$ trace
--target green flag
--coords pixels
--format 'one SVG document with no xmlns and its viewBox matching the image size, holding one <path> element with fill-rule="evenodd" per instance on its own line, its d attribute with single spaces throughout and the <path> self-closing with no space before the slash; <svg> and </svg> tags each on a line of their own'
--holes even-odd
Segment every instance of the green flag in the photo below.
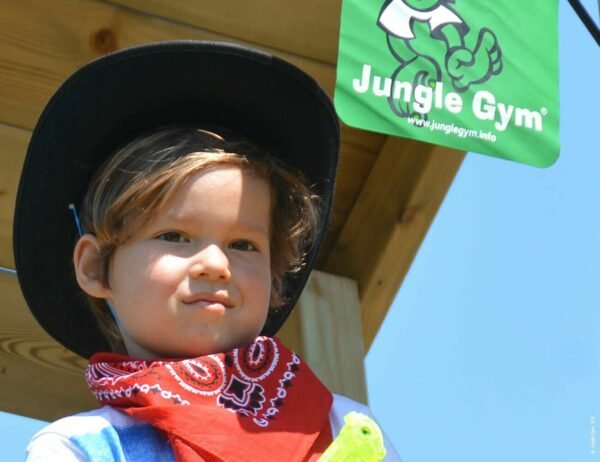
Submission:
<svg viewBox="0 0 600 462">
<path fill-rule="evenodd" d="M 557 160 L 559 152 L 558 48 L 558 0 L 368 0 L 343 0 L 335 100 L 336 110 L 343 121 L 351 126 L 489 155 L 541 167 L 549 166 Z"/>
</svg>

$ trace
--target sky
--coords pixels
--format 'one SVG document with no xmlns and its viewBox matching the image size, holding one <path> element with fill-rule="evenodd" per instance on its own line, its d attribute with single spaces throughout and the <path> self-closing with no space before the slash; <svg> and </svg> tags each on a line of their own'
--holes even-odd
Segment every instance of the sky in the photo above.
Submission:
<svg viewBox="0 0 600 462">
<path fill-rule="evenodd" d="M 517 462 L 575 462 L 600 460 L 600 447 L 592 454 L 591 433 L 593 416 L 600 423 L 600 150 L 597 145 L 600 128 L 600 50 L 565 0 L 560 2 L 561 156 L 555 165 L 545 170 L 474 154 L 468 154 L 437 215 L 366 359 L 370 406 L 404 461 Z M 26 443 L 45 422 L 0 413 L 3 461 L 23 460 Z M 587 0 L 582 3 L 598 19 L 597 1 Z"/>
<path fill-rule="evenodd" d="M 366 359 L 370 407 L 406 462 L 461 461 L 561 462 L 600 461 L 600 446 L 592 455 L 591 416 L 600 422 L 600 152 L 598 146 L 600 127 L 600 50 L 565 0 L 560 2 L 561 156 L 554 167 L 539 169 L 475 154 L 468 154 L 436 217 Z M 584 4 L 597 19 L 598 5 L 592 0 Z"/>
</svg>

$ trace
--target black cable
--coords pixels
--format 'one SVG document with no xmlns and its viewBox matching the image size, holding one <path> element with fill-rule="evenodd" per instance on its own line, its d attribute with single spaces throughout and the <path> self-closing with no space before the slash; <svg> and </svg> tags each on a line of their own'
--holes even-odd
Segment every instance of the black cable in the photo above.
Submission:
<svg viewBox="0 0 600 462">
<path fill-rule="evenodd" d="M 579 0 L 568 0 L 569 3 L 575 11 L 592 36 L 595 40 L 600 47 L 600 30 L 591 17 L 587 11 L 582 5 Z"/>
</svg>

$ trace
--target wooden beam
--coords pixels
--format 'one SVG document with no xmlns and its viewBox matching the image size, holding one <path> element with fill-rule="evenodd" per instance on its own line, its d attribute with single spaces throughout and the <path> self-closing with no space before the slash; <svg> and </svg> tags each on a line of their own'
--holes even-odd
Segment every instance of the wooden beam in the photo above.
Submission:
<svg viewBox="0 0 600 462">
<path fill-rule="evenodd" d="M 240 40 L 312 58 L 324 62 L 333 63 L 337 62 L 337 55 L 341 5 L 341 0 L 255 0 L 250 2 L 246 0 L 229 0 L 222 2 L 207 0 L 183 1 L 161 0 L 112 0 L 109 2 L 129 7 L 135 10 L 234 37 Z"/>
<path fill-rule="evenodd" d="M 283 341 L 294 348 L 329 389 L 336 393 L 342 394 L 363 403 L 367 402 L 366 386 L 364 368 L 364 357 L 365 353 L 362 336 L 361 317 L 357 286 L 355 281 L 342 277 L 317 271 L 313 271 L 291 319 L 287 321 L 280 335 Z"/>
<path fill-rule="evenodd" d="M 14 211 L 14 207 L 19 178 L 25 154 L 25 149 L 29 141 L 31 133 L 30 131 L 4 125 L 0 123 L 0 245 L 0 266 L 15 268 L 12 249 L 12 228 Z"/>
<path fill-rule="evenodd" d="M 50 2 L 31 0 L 20 0 L 4 3 L 0 9 L 0 23 L 4 25 L 0 30 L 0 122 L 24 128 L 33 127 L 45 103 L 64 79 L 79 67 L 94 58 L 115 50 L 145 43 L 165 40 L 188 39 L 241 42 L 237 37 L 191 27 L 129 9 L 97 1 L 83 0 L 54 0 Z M 332 96 L 335 80 L 335 66 L 295 54 L 266 47 L 261 48 L 298 66 L 319 82 L 328 93 Z M 214 5 L 224 6 L 224 2 L 219 2 Z M 262 26 L 252 23 L 254 29 Z M 73 20 L 75 11 L 77 20 Z"/>
<path fill-rule="evenodd" d="M 97 407 L 95 399 L 88 390 L 84 378 L 85 360 L 61 346 L 42 330 L 29 311 L 21 294 L 16 277 L 0 272 L 0 294 L 2 294 L 0 309 L 0 410 L 25 416 L 49 421 L 68 415 Z"/>
<path fill-rule="evenodd" d="M 326 271 L 355 279 L 359 287 L 365 345 L 369 348 L 450 185 L 464 157 L 464 153 L 447 148 L 404 139 L 389 137 L 382 150 L 341 233 L 324 267 Z"/>
</svg>

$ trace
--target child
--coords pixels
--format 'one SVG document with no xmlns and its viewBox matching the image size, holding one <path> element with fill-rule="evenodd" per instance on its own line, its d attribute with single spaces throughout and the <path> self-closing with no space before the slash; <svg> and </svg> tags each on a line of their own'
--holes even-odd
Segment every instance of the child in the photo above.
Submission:
<svg viewBox="0 0 600 462">
<path fill-rule="evenodd" d="M 353 409 L 368 413 L 365 407 L 346 398 L 333 396 L 295 354 L 272 337 L 288 316 L 304 286 L 320 244 L 330 210 L 339 141 L 337 118 L 326 95 L 303 72 L 273 57 L 238 46 L 199 42 L 166 42 L 121 51 L 92 62 L 70 77 L 46 106 L 32 137 L 20 184 L 15 217 L 15 256 L 19 279 L 29 307 L 42 326 L 64 346 L 90 359 L 85 378 L 103 408 L 58 420 L 35 435 L 28 447 L 28 461 L 208 461 L 317 460 L 340 429 L 342 417 Z M 399 460 L 387 443 L 388 460 Z"/>
</svg>

